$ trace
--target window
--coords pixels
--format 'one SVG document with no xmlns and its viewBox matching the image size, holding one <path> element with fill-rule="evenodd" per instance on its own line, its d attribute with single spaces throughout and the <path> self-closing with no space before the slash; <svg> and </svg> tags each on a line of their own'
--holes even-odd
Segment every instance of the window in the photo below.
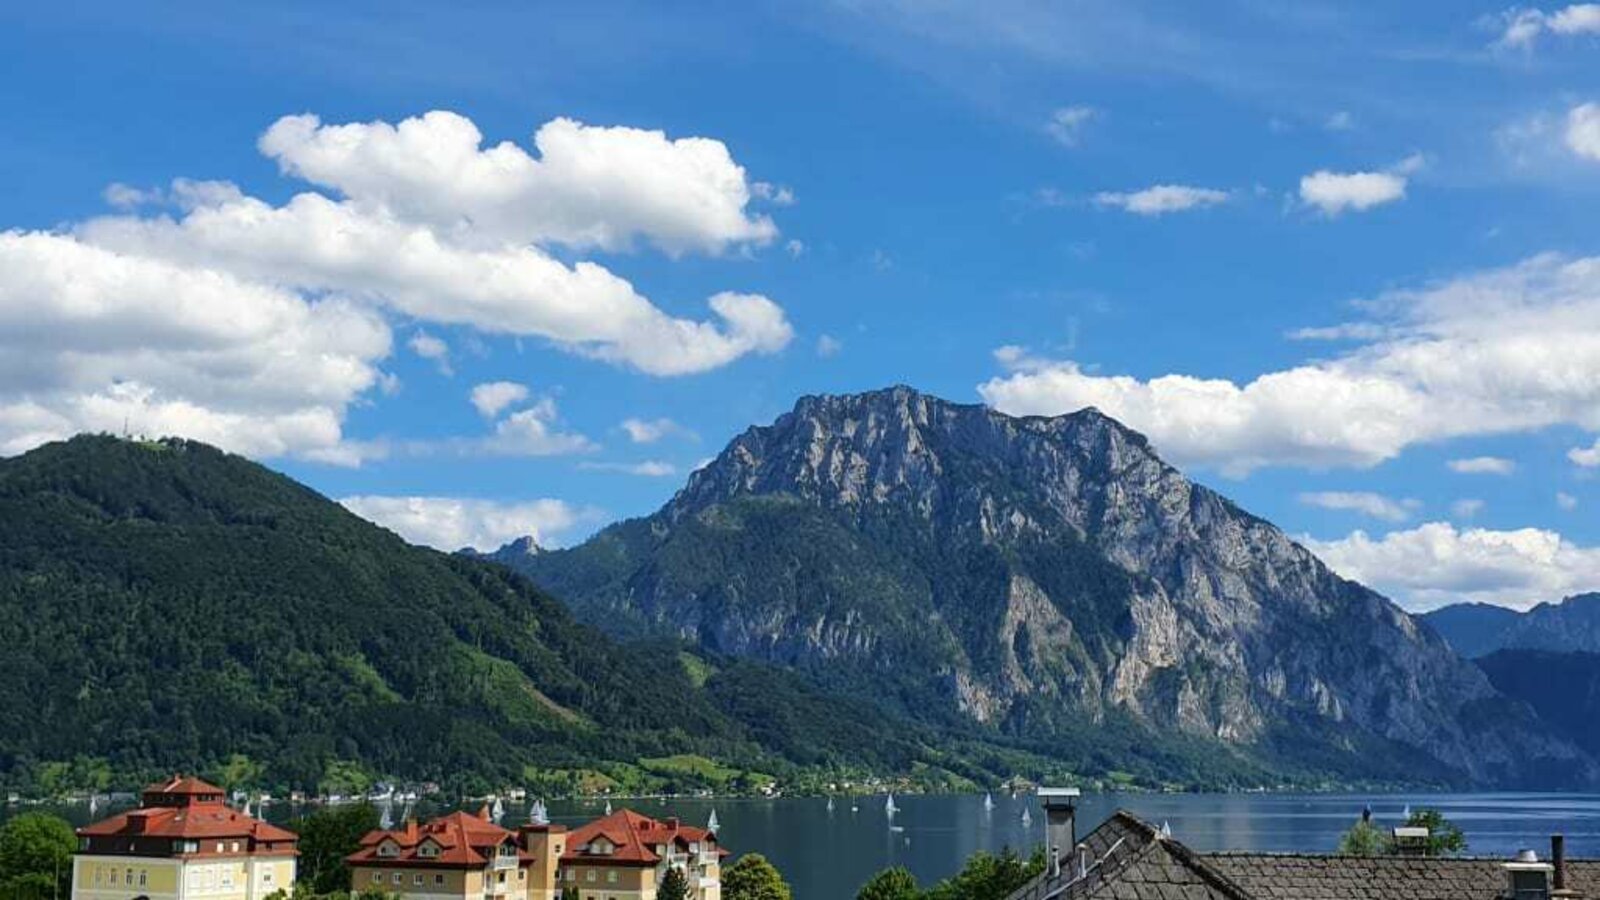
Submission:
<svg viewBox="0 0 1600 900">
<path fill-rule="evenodd" d="M 273 879 L 273 873 L 270 865 L 262 869 L 262 884 L 268 886 L 272 885 Z"/>
<path fill-rule="evenodd" d="M 134 884 L 134 870 L 130 868 L 126 870 L 125 879 L 125 884 L 130 886 Z"/>
<path fill-rule="evenodd" d="M 434 874 L 434 885 L 442 885 L 444 882 L 444 878 L 443 874 Z"/>
<path fill-rule="evenodd" d="M 422 874 L 418 873 L 413 875 L 413 885 L 418 886 L 423 885 L 423 878 Z"/>
<path fill-rule="evenodd" d="M 240 847 L 240 842 L 236 841 L 232 841 L 230 848 L 231 852 L 239 853 Z"/>
<path fill-rule="evenodd" d="M 606 876 L 607 883 L 614 884 L 618 882 L 618 874 L 615 870 L 607 871 L 607 878 Z"/>
<path fill-rule="evenodd" d="M 371 878 L 372 883 L 377 884 L 382 884 L 382 873 L 376 871 L 372 873 Z"/>
<path fill-rule="evenodd" d="M 399 885 L 402 883 L 403 877 L 402 873 L 398 872 L 394 872 L 392 875 L 392 883 L 395 885 Z"/>
<path fill-rule="evenodd" d="M 140 870 L 138 877 L 138 884 L 141 888 L 147 886 L 148 880 L 148 874 L 147 870 Z"/>
<path fill-rule="evenodd" d="M 596 871 L 591 870 L 586 873 L 586 880 L 589 882 L 594 882 L 596 879 Z"/>
<path fill-rule="evenodd" d="M 526 870 L 520 869 L 518 871 L 518 878 L 519 882 L 526 880 Z"/>
<path fill-rule="evenodd" d="M 497 876 L 497 883 L 504 884 L 506 880 L 505 872 L 500 872 Z"/>
</svg>

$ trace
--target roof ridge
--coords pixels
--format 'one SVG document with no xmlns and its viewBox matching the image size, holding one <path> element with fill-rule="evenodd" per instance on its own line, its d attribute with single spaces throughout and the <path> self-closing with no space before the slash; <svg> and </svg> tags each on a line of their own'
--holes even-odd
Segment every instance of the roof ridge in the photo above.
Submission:
<svg viewBox="0 0 1600 900">
<path fill-rule="evenodd" d="M 1142 833 L 1147 841 L 1140 850 L 1140 856 L 1154 847 L 1159 846 L 1202 879 L 1223 893 L 1230 900 L 1257 900 L 1248 891 L 1228 877 L 1207 864 L 1201 855 L 1174 838 L 1163 836 L 1161 832 L 1149 823 L 1126 809 L 1118 809 L 1112 816 Z"/>
</svg>

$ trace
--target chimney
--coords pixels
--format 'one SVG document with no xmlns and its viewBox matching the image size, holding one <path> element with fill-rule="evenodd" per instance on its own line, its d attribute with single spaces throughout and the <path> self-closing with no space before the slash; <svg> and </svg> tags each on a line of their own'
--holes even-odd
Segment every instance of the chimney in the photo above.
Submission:
<svg viewBox="0 0 1600 900">
<path fill-rule="evenodd" d="M 1551 885 L 1552 889 L 1551 897 L 1578 897 L 1577 892 L 1567 889 L 1567 880 L 1565 842 L 1564 834 L 1553 834 L 1551 838 L 1551 863 L 1553 868 Z"/>
<path fill-rule="evenodd" d="M 1076 804 L 1081 792 L 1076 788 L 1058 788 L 1040 787 L 1036 793 L 1046 813 L 1046 857 L 1053 860 L 1067 848 L 1076 847 L 1075 822 Z M 1052 867 L 1059 873 L 1059 867 L 1053 862 Z"/>
<path fill-rule="evenodd" d="M 1554 866 L 1539 861 L 1535 852 L 1531 850 L 1524 850 L 1519 852 L 1515 860 L 1501 865 L 1507 876 L 1507 891 L 1506 896 L 1512 900 L 1550 900 L 1552 879 Z"/>
</svg>

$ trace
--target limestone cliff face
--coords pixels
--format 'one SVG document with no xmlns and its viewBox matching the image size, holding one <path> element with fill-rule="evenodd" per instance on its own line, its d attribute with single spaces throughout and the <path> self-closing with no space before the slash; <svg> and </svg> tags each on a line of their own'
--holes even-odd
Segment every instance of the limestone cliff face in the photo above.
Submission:
<svg viewBox="0 0 1600 900">
<path fill-rule="evenodd" d="M 1493 689 L 1481 673 L 1382 596 L 1337 576 L 1283 533 L 1163 463 L 1143 437 L 1092 409 L 1054 418 L 1018 418 L 895 388 L 858 395 L 807 397 L 770 426 L 752 428 L 736 439 L 655 516 L 610 527 L 583 547 L 511 560 L 600 625 L 686 636 L 713 650 L 809 668 L 828 665 L 901 684 L 909 676 L 934 686 L 937 697 L 980 726 L 1011 734 L 1044 736 L 1122 716 L 1163 734 L 1178 734 L 1247 752 L 1298 740 L 1329 744 L 1329 752 L 1360 755 L 1376 745 L 1408 752 L 1468 782 L 1515 785 L 1589 776 L 1590 761 Z"/>
</svg>

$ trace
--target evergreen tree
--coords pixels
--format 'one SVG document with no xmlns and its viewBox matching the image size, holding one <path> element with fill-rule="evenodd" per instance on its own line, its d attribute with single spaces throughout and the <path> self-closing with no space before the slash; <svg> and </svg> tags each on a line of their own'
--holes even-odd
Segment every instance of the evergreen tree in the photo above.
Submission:
<svg viewBox="0 0 1600 900">
<path fill-rule="evenodd" d="M 71 893 L 72 854 L 77 849 L 77 839 L 70 824 L 56 816 L 38 811 L 19 815 L 0 827 L 0 895 L 15 898 L 68 898 Z"/>
<path fill-rule="evenodd" d="M 361 837 L 379 826 L 379 812 L 370 804 L 364 802 L 356 805 L 325 807 L 302 818 L 290 827 L 299 834 L 298 880 L 314 893 L 324 894 L 351 891 L 350 875 L 343 859 L 359 849 Z"/>
<path fill-rule="evenodd" d="M 671 866 L 663 877 L 656 894 L 656 900 L 688 900 L 689 894 L 689 884 L 683 869 Z"/>
<path fill-rule="evenodd" d="M 1370 856 L 1381 855 L 1390 851 L 1389 839 L 1365 817 L 1356 822 L 1341 836 L 1336 852 L 1341 855 L 1354 856 Z"/>
<path fill-rule="evenodd" d="M 879 872 L 866 882 L 858 892 L 855 900 L 916 900 L 919 896 L 919 888 L 915 878 L 905 867 L 893 867 Z"/>
<path fill-rule="evenodd" d="M 792 892 L 776 868 L 762 854 L 748 853 L 741 857 L 722 873 L 723 900 L 792 900 Z"/>
<path fill-rule="evenodd" d="M 1013 849 L 1006 847 L 997 855 L 982 850 L 969 857 L 962 870 L 952 877 L 940 882 L 923 895 L 926 900 L 1003 900 L 1043 872 L 1045 864 L 1043 847 L 1038 848 L 1027 860 L 1023 860 Z"/>
<path fill-rule="evenodd" d="M 1467 849 L 1467 840 L 1461 828 L 1444 817 L 1441 812 L 1435 809 L 1424 808 L 1413 811 L 1405 824 L 1410 827 L 1424 827 L 1429 829 L 1428 850 L 1429 855 L 1449 855 L 1459 853 Z"/>
</svg>

